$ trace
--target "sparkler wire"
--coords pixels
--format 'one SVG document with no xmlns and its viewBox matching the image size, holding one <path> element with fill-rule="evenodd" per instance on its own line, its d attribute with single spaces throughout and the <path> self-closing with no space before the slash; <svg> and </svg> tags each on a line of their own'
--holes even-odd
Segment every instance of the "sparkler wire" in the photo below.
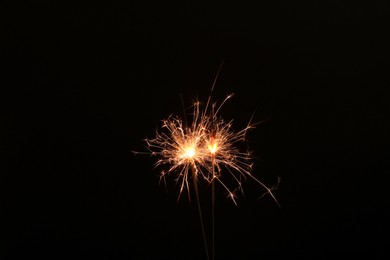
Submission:
<svg viewBox="0 0 390 260">
<path fill-rule="evenodd" d="M 192 164 L 191 168 L 193 179 L 194 190 L 195 190 L 197 204 L 200 221 L 202 232 L 204 245 L 207 259 L 207 260 L 211 259 L 209 257 L 209 253 L 206 236 L 203 220 L 202 212 L 200 202 L 199 193 L 198 189 L 197 180 L 196 169 L 194 164 Z"/>
</svg>

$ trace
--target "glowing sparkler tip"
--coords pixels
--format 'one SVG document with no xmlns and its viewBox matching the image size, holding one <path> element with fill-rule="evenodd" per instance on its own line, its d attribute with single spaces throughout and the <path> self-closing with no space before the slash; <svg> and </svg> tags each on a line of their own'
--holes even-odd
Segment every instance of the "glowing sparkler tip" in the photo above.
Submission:
<svg viewBox="0 0 390 260">
<path fill-rule="evenodd" d="M 191 146 L 185 149 L 185 153 L 184 155 L 189 158 L 193 158 L 195 154 L 195 148 Z"/>
<path fill-rule="evenodd" d="M 217 152 L 218 148 L 217 144 L 215 143 L 210 143 L 208 146 L 208 148 L 211 154 L 215 154 Z"/>
</svg>

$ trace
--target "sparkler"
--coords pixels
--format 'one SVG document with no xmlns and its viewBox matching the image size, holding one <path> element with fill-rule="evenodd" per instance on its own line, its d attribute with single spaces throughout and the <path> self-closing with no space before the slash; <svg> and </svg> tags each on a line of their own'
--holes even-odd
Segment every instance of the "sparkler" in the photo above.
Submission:
<svg viewBox="0 0 390 260">
<path fill-rule="evenodd" d="M 237 205 L 237 191 L 243 192 L 242 183 L 249 178 L 253 180 L 265 189 L 265 194 L 269 194 L 275 202 L 279 204 L 272 192 L 275 187 L 269 188 L 252 174 L 253 158 L 251 151 L 239 149 L 239 144 L 245 142 L 247 132 L 255 127 L 251 119 L 245 127 L 237 132 L 233 130 L 233 120 L 227 121 L 219 116 L 219 112 L 227 100 L 231 98 L 233 94 L 227 96 L 220 104 L 212 102 L 212 93 L 221 68 L 222 63 L 212 85 L 210 94 L 205 105 L 198 101 L 194 101 L 191 124 L 187 125 L 179 116 L 170 116 L 162 121 L 161 131 L 156 131 L 155 137 L 151 139 L 144 139 L 147 145 L 148 153 L 158 158 L 156 166 L 167 166 L 167 170 L 161 170 L 160 180 L 171 174 L 177 173 L 176 181 L 180 186 L 178 200 L 185 189 L 190 199 L 190 186 L 191 172 L 194 189 L 196 195 L 207 259 L 209 259 L 208 251 L 197 187 L 198 180 L 201 179 L 212 186 L 212 257 L 214 260 L 214 226 L 215 182 L 219 183 L 227 193 L 229 198 Z M 236 184 L 233 188 L 231 183 Z M 233 180 L 228 182 L 226 179 Z"/>
</svg>

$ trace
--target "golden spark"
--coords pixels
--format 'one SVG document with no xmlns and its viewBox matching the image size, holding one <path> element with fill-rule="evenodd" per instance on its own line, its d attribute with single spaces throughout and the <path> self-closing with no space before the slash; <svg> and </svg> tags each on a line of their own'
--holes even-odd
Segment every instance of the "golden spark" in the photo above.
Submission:
<svg viewBox="0 0 390 260">
<path fill-rule="evenodd" d="M 246 127 L 239 131 L 234 131 L 232 127 L 233 121 L 224 121 L 219 115 L 219 111 L 224 104 L 232 95 L 227 96 L 217 107 L 217 103 L 211 104 L 211 94 L 203 107 L 199 101 L 193 103 L 192 120 L 189 126 L 185 125 L 180 117 L 171 116 L 162 121 L 162 127 L 160 131 L 156 131 L 155 138 L 145 140 L 150 154 L 159 157 L 155 166 L 168 166 L 168 170 L 161 172 L 161 178 L 165 179 L 166 175 L 170 174 L 177 173 L 176 181 L 180 184 L 180 189 L 179 198 L 185 188 L 190 196 L 190 185 L 189 180 L 191 171 L 195 180 L 202 179 L 207 183 L 218 182 L 227 191 L 228 195 L 236 205 L 236 191 L 242 191 L 242 183 L 249 178 L 252 179 L 264 188 L 269 195 L 278 203 L 272 192 L 273 188 L 269 188 L 255 177 L 252 173 L 253 157 L 251 152 L 239 149 L 240 143 L 245 141 L 247 131 L 255 127 L 250 121 Z M 230 179 L 233 181 L 228 182 L 224 179 Z M 233 188 L 231 183 L 235 183 Z"/>
</svg>

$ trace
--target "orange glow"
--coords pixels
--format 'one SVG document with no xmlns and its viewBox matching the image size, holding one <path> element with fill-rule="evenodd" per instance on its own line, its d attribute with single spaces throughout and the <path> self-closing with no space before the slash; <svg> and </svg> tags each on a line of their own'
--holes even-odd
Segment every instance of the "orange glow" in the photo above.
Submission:
<svg viewBox="0 0 390 260">
<path fill-rule="evenodd" d="M 225 121 L 217 115 L 221 107 L 233 95 L 228 95 L 219 106 L 210 103 L 211 95 L 203 108 L 200 102 L 196 101 L 193 105 L 192 120 L 188 127 L 181 118 L 172 116 L 162 121 L 162 126 L 161 130 L 156 132 L 155 138 L 151 139 L 146 139 L 147 147 L 151 154 L 159 158 L 156 163 L 156 166 L 168 166 L 168 169 L 161 172 L 161 178 L 165 178 L 165 176 L 174 172 L 178 173 L 176 180 L 180 185 L 180 195 L 184 189 L 189 190 L 190 186 L 189 182 L 191 171 L 195 171 L 194 174 L 209 183 L 216 182 L 220 184 L 227 193 L 227 197 L 231 198 L 236 205 L 236 191 L 242 191 L 242 183 L 249 178 L 254 180 L 265 189 L 268 194 L 277 202 L 272 192 L 273 188 L 269 188 L 255 177 L 252 173 L 253 158 L 251 153 L 247 151 L 242 151 L 238 146 L 245 138 L 247 131 L 254 127 L 250 122 L 247 126 L 239 131 L 232 131 L 232 121 Z M 231 187 L 231 185 L 236 183 L 237 187 Z"/>
<path fill-rule="evenodd" d="M 193 146 L 189 146 L 191 147 L 186 148 L 184 152 L 186 153 L 183 155 L 187 157 L 190 158 L 194 157 L 195 153 L 195 148 Z"/>
<path fill-rule="evenodd" d="M 208 146 L 208 150 L 209 150 L 211 154 L 215 154 L 217 152 L 218 148 L 217 143 L 215 142 L 211 142 L 213 143 L 209 143 Z"/>
</svg>

